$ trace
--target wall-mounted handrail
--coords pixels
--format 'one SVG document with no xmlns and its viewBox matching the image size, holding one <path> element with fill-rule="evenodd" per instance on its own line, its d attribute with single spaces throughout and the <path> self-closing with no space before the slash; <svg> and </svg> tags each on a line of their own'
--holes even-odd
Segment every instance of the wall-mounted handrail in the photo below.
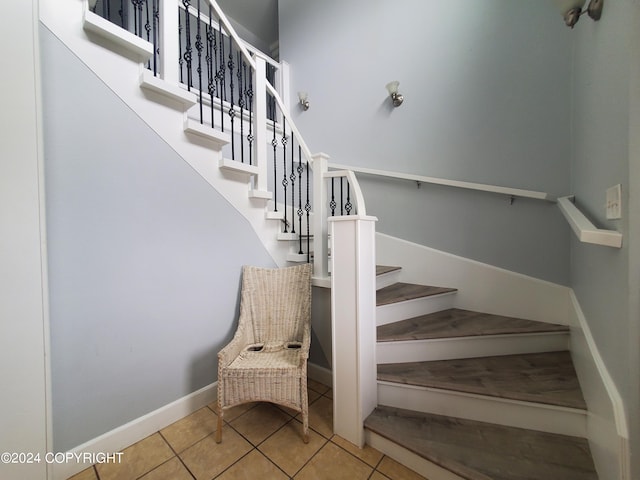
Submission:
<svg viewBox="0 0 640 480">
<path fill-rule="evenodd" d="M 622 248 L 622 233 L 616 231 L 597 228 L 576 206 L 573 202 L 575 196 L 565 196 L 557 199 L 558 205 L 565 218 L 578 238 L 581 242 L 594 244 L 618 248 Z"/>
<path fill-rule="evenodd" d="M 335 169 L 346 169 L 358 173 L 412 181 L 420 183 L 426 183 L 480 191 L 506 195 L 512 197 L 526 198 L 546 201 L 552 203 L 556 202 L 556 197 L 548 193 L 493 185 L 445 179 L 433 177 L 374 169 L 363 167 L 357 167 L 331 163 L 328 168 Z"/>
</svg>

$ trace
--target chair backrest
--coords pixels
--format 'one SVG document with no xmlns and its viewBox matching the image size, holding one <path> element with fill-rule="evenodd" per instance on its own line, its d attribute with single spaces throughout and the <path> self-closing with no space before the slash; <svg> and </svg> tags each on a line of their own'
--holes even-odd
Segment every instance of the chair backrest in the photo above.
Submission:
<svg viewBox="0 0 640 480">
<path fill-rule="evenodd" d="M 305 330 L 310 328 L 311 306 L 311 286 L 312 264 L 304 264 L 299 266 L 280 268 L 266 268 L 250 266 L 243 266 L 242 293 L 241 301 L 249 306 L 251 325 L 245 327 L 253 331 L 254 342 L 268 344 L 286 342 L 302 342 Z"/>
</svg>

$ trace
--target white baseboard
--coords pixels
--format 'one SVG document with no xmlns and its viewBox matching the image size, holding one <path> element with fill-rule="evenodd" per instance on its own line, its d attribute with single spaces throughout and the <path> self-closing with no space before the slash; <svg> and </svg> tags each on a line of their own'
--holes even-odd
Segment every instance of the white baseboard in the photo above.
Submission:
<svg viewBox="0 0 640 480">
<path fill-rule="evenodd" d="M 217 390 L 217 381 L 188 395 L 91 440 L 70 450 L 70 453 L 82 454 L 87 453 L 116 453 L 160 430 L 216 400 Z M 64 480 L 89 467 L 91 465 L 72 461 L 53 465 L 53 480 Z M 332 372 L 328 369 L 308 362 L 308 377 L 330 387 L 332 386 Z"/>
<path fill-rule="evenodd" d="M 70 453 L 82 454 L 89 453 L 116 453 L 158 431 L 216 400 L 217 388 L 217 381 L 188 395 L 91 440 L 72 449 Z M 53 480 L 64 480 L 89 467 L 91 465 L 72 461 L 53 465 Z"/>
<path fill-rule="evenodd" d="M 615 480 L 631 480 L 630 473 L 629 429 L 622 399 L 598 350 L 583 312 L 573 291 L 570 291 L 571 307 L 571 325 L 570 348 L 574 364 L 589 411 L 587 419 L 587 436 L 599 478 Z"/>
</svg>

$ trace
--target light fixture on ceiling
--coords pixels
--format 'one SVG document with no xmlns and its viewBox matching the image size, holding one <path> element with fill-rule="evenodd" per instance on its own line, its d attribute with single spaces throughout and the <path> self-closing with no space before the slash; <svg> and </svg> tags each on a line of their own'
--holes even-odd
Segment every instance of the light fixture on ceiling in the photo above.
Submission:
<svg viewBox="0 0 640 480">
<path fill-rule="evenodd" d="M 386 88 L 389 93 L 390 97 L 392 100 L 394 107 L 398 107 L 402 104 L 404 99 L 402 94 L 398 93 L 398 88 L 399 84 L 398 80 L 387 83 Z"/>
<path fill-rule="evenodd" d="M 308 99 L 308 93 L 303 91 L 299 91 L 301 92 L 298 92 L 299 102 L 303 110 L 306 111 L 309 109 L 310 105 Z"/>
<path fill-rule="evenodd" d="M 573 28 L 582 14 L 587 13 L 589 17 L 596 21 L 598 21 L 601 17 L 604 0 L 590 0 L 587 9 L 583 11 L 586 0 L 555 0 L 557 6 L 564 18 L 565 24 L 571 28 Z"/>
</svg>

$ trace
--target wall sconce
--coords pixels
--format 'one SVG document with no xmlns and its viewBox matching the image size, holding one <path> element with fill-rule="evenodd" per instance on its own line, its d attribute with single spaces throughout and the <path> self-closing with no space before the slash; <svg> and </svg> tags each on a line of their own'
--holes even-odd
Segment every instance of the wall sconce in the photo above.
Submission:
<svg viewBox="0 0 640 480">
<path fill-rule="evenodd" d="M 299 102 L 303 110 L 306 111 L 309 109 L 310 105 L 308 99 L 308 93 L 306 92 L 300 91 L 299 93 L 298 91 Z"/>
<path fill-rule="evenodd" d="M 402 104 L 404 99 L 402 94 L 398 93 L 398 89 L 399 83 L 398 81 L 392 81 L 387 84 L 386 87 L 392 100 L 394 107 L 398 107 Z"/>
<path fill-rule="evenodd" d="M 601 17 L 604 0 L 590 0 L 586 11 L 582 11 L 586 0 L 556 0 L 557 6 L 564 18 L 565 24 L 571 28 L 577 23 L 581 15 L 586 12 L 594 21 L 598 21 Z"/>
</svg>

